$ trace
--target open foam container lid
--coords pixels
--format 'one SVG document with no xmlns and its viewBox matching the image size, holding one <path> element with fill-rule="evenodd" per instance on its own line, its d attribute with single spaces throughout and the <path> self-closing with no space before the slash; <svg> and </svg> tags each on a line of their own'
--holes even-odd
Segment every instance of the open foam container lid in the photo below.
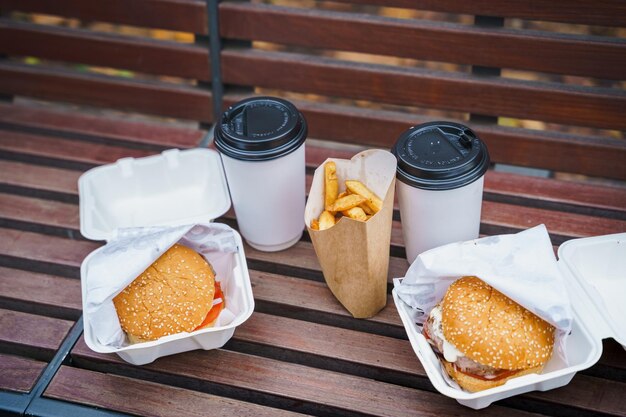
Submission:
<svg viewBox="0 0 626 417">
<path fill-rule="evenodd" d="M 623 299 L 626 292 L 626 233 L 617 234 L 570 240 L 564 243 L 558 249 L 558 266 L 564 276 L 568 292 L 574 312 L 574 320 L 572 330 L 568 339 L 565 353 L 569 363 L 564 363 L 554 355 L 541 374 L 531 374 L 509 380 L 506 384 L 486 390 L 472 393 L 451 387 L 447 382 L 439 360 L 417 326 L 410 317 L 410 307 L 400 300 L 395 290 L 392 291 L 393 298 L 413 349 L 434 386 L 441 393 L 455 399 L 462 404 L 475 409 L 483 408 L 498 400 L 534 390 L 543 391 L 560 387 L 568 384 L 577 372 L 593 366 L 599 359 L 602 353 L 602 339 L 613 338 L 626 349 L 626 304 Z"/>
<path fill-rule="evenodd" d="M 227 184 L 219 154 L 214 150 L 203 148 L 184 150 L 170 149 L 159 154 L 142 158 L 123 158 L 114 163 L 94 168 L 81 175 L 78 182 L 80 203 L 80 228 L 82 236 L 94 240 L 111 240 L 117 235 L 118 229 L 131 227 L 172 226 L 202 222 L 209 222 L 227 212 L 231 205 Z"/>
<path fill-rule="evenodd" d="M 602 339 L 612 337 L 626 349 L 626 304 L 623 299 L 626 294 L 626 233 L 617 234 L 570 240 L 564 243 L 558 249 L 559 266 L 566 279 L 574 308 L 585 312 L 586 322 L 590 324 L 595 337 Z"/>
</svg>

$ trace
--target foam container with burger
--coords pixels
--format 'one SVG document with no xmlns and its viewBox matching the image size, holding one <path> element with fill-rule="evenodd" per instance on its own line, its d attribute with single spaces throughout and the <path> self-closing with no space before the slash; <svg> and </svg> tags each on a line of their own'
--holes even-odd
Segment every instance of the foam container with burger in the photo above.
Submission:
<svg viewBox="0 0 626 417">
<path fill-rule="evenodd" d="M 626 293 L 626 233 L 565 241 L 558 250 L 558 263 L 554 257 L 546 228 L 542 225 L 514 235 L 503 235 L 450 244 L 421 253 L 403 280 L 396 279 L 393 298 L 414 351 L 435 388 L 441 393 L 455 399 L 461 404 L 476 409 L 483 408 L 498 400 L 534 390 L 544 391 L 567 385 L 577 372 L 589 368 L 597 362 L 602 352 L 602 339 L 612 337 L 626 348 L 626 325 L 623 320 L 626 313 L 622 295 Z M 540 373 L 533 373 L 509 379 L 502 385 L 476 392 L 466 391 L 460 388 L 444 369 L 442 362 L 424 336 L 421 324 L 440 300 L 450 284 L 463 275 L 476 275 L 507 296 L 557 328 L 553 355 Z"/>
<path fill-rule="evenodd" d="M 90 239 L 108 242 L 87 256 L 81 264 L 81 283 L 83 303 L 84 336 L 87 345 L 96 352 L 117 354 L 126 361 L 138 365 L 149 363 L 160 357 L 196 349 L 213 349 L 221 347 L 232 337 L 236 327 L 244 322 L 253 313 L 254 301 L 242 241 L 239 234 L 229 226 L 212 222 L 215 218 L 225 213 L 231 207 L 228 190 L 219 155 L 211 149 L 194 149 L 186 150 L 170 149 L 160 154 L 142 158 L 125 158 L 87 171 L 79 179 L 80 215 L 81 233 Z M 122 330 L 113 299 L 156 260 L 178 242 L 201 255 L 215 271 L 215 281 L 220 282 L 226 305 L 213 326 L 189 332 L 171 334 L 152 340 L 133 344 Z"/>
</svg>

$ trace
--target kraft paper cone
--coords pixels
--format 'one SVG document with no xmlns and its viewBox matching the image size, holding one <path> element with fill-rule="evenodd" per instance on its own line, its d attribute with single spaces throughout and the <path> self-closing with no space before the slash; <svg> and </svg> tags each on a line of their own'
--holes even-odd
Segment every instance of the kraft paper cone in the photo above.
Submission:
<svg viewBox="0 0 626 417">
<path fill-rule="evenodd" d="M 356 155 L 350 160 L 329 158 L 336 163 L 340 192 L 345 191 L 345 180 L 358 179 L 383 200 L 383 206 L 381 210 L 365 222 L 343 217 L 333 227 L 322 231 L 310 229 L 311 220 L 318 217 L 324 209 L 324 163 L 316 169 L 305 210 L 305 222 L 316 252 L 326 282 L 333 294 L 355 318 L 365 318 L 375 316 L 387 303 L 387 283 L 396 169 L 396 158 L 389 152 L 381 150 L 367 150 Z"/>
</svg>

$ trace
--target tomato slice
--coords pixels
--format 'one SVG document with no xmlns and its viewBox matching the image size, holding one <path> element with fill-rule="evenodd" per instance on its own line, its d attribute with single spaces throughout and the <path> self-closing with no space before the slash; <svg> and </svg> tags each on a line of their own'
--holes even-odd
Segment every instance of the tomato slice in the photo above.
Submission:
<svg viewBox="0 0 626 417">
<path fill-rule="evenodd" d="M 216 320 L 220 313 L 223 309 L 225 305 L 225 299 L 219 282 L 215 282 L 215 290 L 214 299 L 221 299 L 221 302 L 212 306 L 207 315 L 203 321 L 199 326 L 194 329 L 194 331 L 206 327 L 211 324 Z"/>
</svg>

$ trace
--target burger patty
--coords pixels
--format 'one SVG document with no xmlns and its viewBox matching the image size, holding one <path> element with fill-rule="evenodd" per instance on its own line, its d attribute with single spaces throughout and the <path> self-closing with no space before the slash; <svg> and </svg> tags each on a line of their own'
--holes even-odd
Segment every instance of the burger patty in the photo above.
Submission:
<svg viewBox="0 0 626 417">
<path fill-rule="evenodd" d="M 498 377 L 501 373 L 510 371 L 503 370 L 480 364 L 465 356 L 457 355 L 456 361 L 452 362 L 457 369 L 464 373 L 481 377 L 488 379 L 492 379 Z M 434 314 L 431 314 L 428 319 L 424 324 L 423 329 L 423 333 L 427 340 L 433 347 L 438 356 L 444 360 L 444 338 L 440 320 L 436 320 Z M 440 308 L 439 306 L 434 308 Z"/>
</svg>

